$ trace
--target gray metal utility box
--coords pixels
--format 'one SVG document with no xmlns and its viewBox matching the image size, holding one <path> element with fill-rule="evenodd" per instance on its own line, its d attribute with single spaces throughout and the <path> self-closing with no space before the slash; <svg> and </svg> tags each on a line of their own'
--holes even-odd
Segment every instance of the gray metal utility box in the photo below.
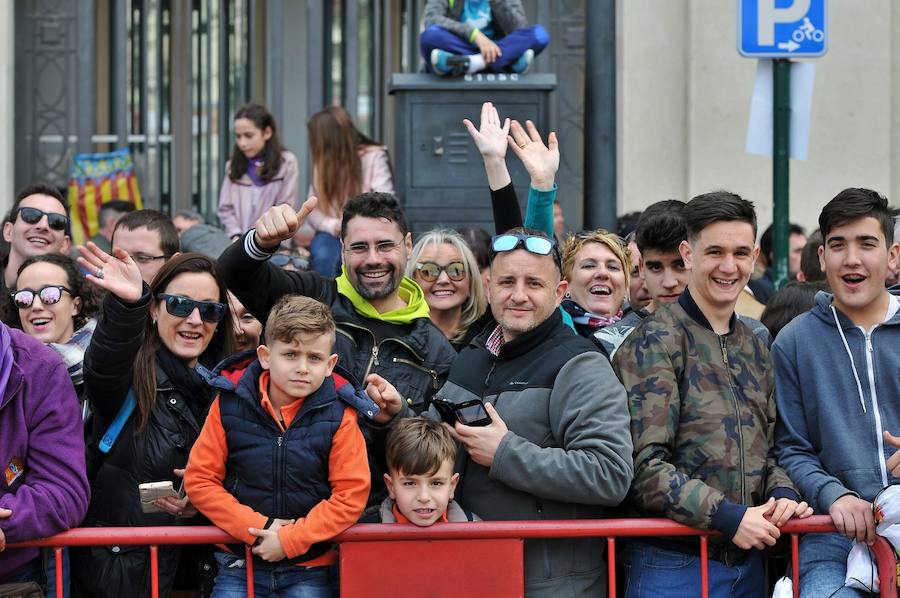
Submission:
<svg viewBox="0 0 900 598">
<path fill-rule="evenodd" d="M 479 74 L 456 78 L 442 78 L 425 74 L 392 74 L 390 92 L 396 97 L 394 165 L 396 188 L 415 236 L 436 226 L 480 226 L 493 235 L 494 229 L 489 190 L 481 156 L 461 121 L 466 117 L 478 127 L 482 103 L 489 100 L 495 104 L 502 120 L 508 117 L 524 124 L 526 119 L 534 122 L 545 141 L 549 130 L 549 94 L 556 86 L 555 74 L 512 75 L 508 74 Z M 529 183 L 528 174 L 511 149 L 507 151 L 507 163 L 524 213 Z"/>
</svg>

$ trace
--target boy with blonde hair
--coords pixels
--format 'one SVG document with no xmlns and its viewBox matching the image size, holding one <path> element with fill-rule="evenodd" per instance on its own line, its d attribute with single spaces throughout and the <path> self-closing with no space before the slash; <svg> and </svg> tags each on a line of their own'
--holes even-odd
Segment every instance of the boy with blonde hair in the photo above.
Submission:
<svg viewBox="0 0 900 598">
<path fill-rule="evenodd" d="M 364 509 L 371 484 L 365 442 L 357 422 L 357 411 L 373 419 L 380 409 L 364 391 L 356 390 L 345 378 L 333 372 L 338 356 L 333 353 L 336 326 L 327 306 L 306 296 L 284 296 L 272 309 L 265 327 L 265 344 L 258 346 L 257 360 L 237 375 L 236 387 L 215 399 L 200 435 L 191 452 L 185 476 L 185 486 L 193 504 L 217 526 L 236 538 L 254 546 L 254 583 L 257 596 L 331 595 L 331 568 L 337 557 L 329 541 L 356 522 Z M 216 597 L 244 596 L 246 592 L 244 553 L 240 550 L 233 553 L 221 551 L 215 554 L 220 567 L 215 582 Z M 398 403 L 395 389 L 381 379 L 373 380 L 369 393 L 383 404 L 386 397 Z"/>
<path fill-rule="evenodd" d="M 468 521 L 479 520 L 476 516 L 460 507 L 452 498 L 460 475 L 453 472 L 457 449 L 456 444 L 451 434 L 439 422 L 423 417 L 414 417 L 400 420 L 389 433 L 386 445 L 386 456 L 388 471 L 383 478 L 390 496 L 382 502 L 380 511 L 382 523 L 412 523 L 421 527 L 427 527 L 439 521 Z"/>
</svg>

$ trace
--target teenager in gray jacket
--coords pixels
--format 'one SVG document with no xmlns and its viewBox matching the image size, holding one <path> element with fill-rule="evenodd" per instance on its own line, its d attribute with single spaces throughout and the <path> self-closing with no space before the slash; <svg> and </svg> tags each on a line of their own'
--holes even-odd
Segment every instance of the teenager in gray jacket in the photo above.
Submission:
<svg viewBox="0 0 900 598">
<path fill-rule="evenodd" d="M 819 292 L 815 307 L 783 327 L 773 346 L 777 401 L 776 449 L 779 463 L 817 513 L 830 515 L 840 534 L 808 534 L 801 539 L 800 562 L 800 597 L 862 595 L 855 590 L 843 588 L 851 540 L 874 542 L 876 524 L 871 503 L 884 486 L 898 483 L 900 440 L 889 433 L 900 434 L 900 352 L 900 297 L 887 291 L 884 285 L 889 266 L 896 267 L 900 249 L 893 237 L 895 212 L 877 192 L 866 189 L 845 189 L 824 207 L 818 220 L 825 244 L 819 248 L 819 257 L 833 295 Z"/>
</svg>

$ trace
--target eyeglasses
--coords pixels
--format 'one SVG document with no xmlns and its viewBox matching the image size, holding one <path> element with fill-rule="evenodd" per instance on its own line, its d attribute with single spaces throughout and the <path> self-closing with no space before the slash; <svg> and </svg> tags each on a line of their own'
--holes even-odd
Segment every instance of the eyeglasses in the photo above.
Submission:
<svg viewBox="0 0 900 598">
<path fill-rule="evenodd" d="M 135 262 L 142 264 L 147 264 L 157 260 L 163 259 L 167 259 L 172 256 L 166 255 L 153 256 L 140 253 L 135 254 L 129 254 Z"/>
<path fill-rule="evenodd" d="M 63 231 L 67 230 L 69 220 L 66 215 L 57 213 L 49 213 L 33 207 L 19 207 L 16 211 L 18 216 L 20 216 L 25 223 L 32 225 L 39 223 L 43 216 L 47 216 L 48 226 L 52 229 L 58 231 Z"/>
<path fill-rule="evenodd" d="M 42 304 L 46 306 L 58 303 L 61 299 L 63 291 L 72 294 L 67 287 L 60 285 L 45 285 L 37 291 L 30 289 L 22 289 L 10 294 L 18 309 L 27 309 L 32 306 L 36 296 L 40 298 Z"/>
<path fill-rule="evenodd" d="M 170 315 L 181 318 L 186 318 L 197 308 L 201 319 L 206 322 L 215 323 L 219 322 L 224 316 L 226 312 L 226 305 L 222 303 L 209 301 L 197 301 L 183 296 L 164 294 L 158 294 L 155 298 L 165 301 L 166 309 Z"/>
<path fill-rule="evenodd" d="M 391 241 L 382 241 L 375 244 L 376 252 L 380 254 L 389 254 L 399 247 L 399 243 Z M 370 246 L 365 243 L 354 243 L 343 250 L 357 256 L 368 254 L 370 250 Z"/>
<path fill-rule="evenodd" d="M 299 256 L 293 256 L 285 254 L 274 254 L 270 259 L 271 262 L 277 266 L 284 267 L 291 264 L 299 270 L 307 270 L 309 267 L 309 262 L 306 258 Z"/>
<path fill-rule="evenodd" d="M 434 262 L 427 261 L 416 263 L 415 267 L 422 279 L 427 282 L 435 282 L 440 276 L 441 272 L 446 272 L 449 279 L 453 281 L 460 281 L 466 278 L 466 272 L 464 263 L 460 261 L 454 261 L 444 265 L 440 265 Z"/>
</svg>

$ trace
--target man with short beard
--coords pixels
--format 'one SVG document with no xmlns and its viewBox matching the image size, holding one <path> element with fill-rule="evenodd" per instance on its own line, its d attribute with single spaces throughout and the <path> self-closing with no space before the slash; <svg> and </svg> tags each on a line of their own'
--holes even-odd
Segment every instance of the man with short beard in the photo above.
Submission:
<svg viewBox="0 0 900 598">
<path fill-rule="evenodd" d="M 606 359 L 589 339 L 574 334 L 564 322 L 558 307 L 569 285 L 562 277 L 559 247 L 544 231 L 516 227 L 492 239 L 490 261 L 490 322 L 460 353 L 438 398 L 455 405 L 481 399 L 491 421 L 483 427 L 456 422 L 451 432 L 460 445 L 455 470 L 462 473 L 454 496 L 485 520 L 570 519 L 594 519 L 603 517 L 624 498 L 633 477 L 632 447 L 626 394 Z M 606 596 L 605 541 L 601 538 L 568 538 L 552 540 L 526 540 L 523 547 L 525 592 L 528 597 Z M 437 418 L 436 407 L 429 414 Z M 402 408 L 399 417 L 409 414 Z"/>
<path fill-rule="evenodd" d="M 224 251 L 218 262 L 227 286 L 257 319 L 264 320 L 270 308 L 285 294 L 296 293 L 314 298 L 331 307 L 339 330 L 335 351 L 339 356 L 339 364 L 362 382 L 372 373 L 381 375 L 395 386 L 409 406 L 417 413 L 425 409 L 427 402 L 444 381 L 455 352 L 443 334 L 431 321 L 421 288 L 411 279 L 403 275 L 412 243 L 407 221 L 395 197 L 391 194 L 371 192 L 353 198 L 344 208 L 341 232 L 343 265 L 342 274 L 336 279 L 325 278 L 314 272 L 288 272 L 267 262 L 282 242 L 291 238 L 315 204 L 315 199 L 307 200 L 298 213 L 289 204 L 272 207 L 257 221 L 256 227 Z"/>
</svg>

